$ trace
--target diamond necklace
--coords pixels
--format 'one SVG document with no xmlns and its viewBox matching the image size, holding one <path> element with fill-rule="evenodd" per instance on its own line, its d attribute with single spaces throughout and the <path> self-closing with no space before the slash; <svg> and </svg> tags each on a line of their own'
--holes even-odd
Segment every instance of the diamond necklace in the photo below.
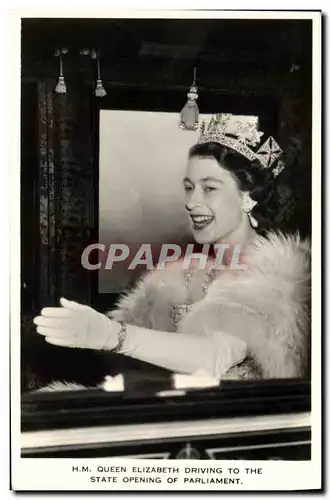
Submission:
<svg viewBox="0 0 331 500">
<path fill-rule="evenodd" d="M 172 306 L 171 313 L 171 318 L 175 328 L 181 320 L 189 311 L 193 304 L 185 303 L 177 304 Z M 210 285 L 216 277 L 216 269 L 214 268 L 207 273 L 205 275 L 202 287 L 203 294 L 206 295 L 208 289 Z M 185 285 L 188 291 L 190 285 L 192 281 L 193 273 L 191 265 L 188 270 L 184 274 L 184 279 Z"/>
</svg>

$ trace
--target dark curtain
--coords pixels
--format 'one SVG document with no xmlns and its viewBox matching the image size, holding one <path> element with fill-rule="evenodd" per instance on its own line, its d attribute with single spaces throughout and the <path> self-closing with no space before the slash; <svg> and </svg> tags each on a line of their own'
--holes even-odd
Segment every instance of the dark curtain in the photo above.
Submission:
<svg viewBox="0 0 331 500">
<path fill-rule="evenodd" d="M 59 95 L 54 92 L 56 81 L 42 81 L 34 85 L 34 110 L 31 109 L 31 93 L 22 90 L 22 132 L 29 135 L 29 147 L 22 145 L 22 172 L 28 172 L 25 176 L 34 186 L 34 205 L 28 196 L 22 197 L 23 227 L 27 224 L 34 235 L 31 245 L 22 244 L 22 364 L 22 390 L 30 389 L 46 383 L 53 379 L 74 380 L 93 385 L 103 379 L 104 369 L 97 353 L 83 350 L 75 351 L 48 345 L 35 331 L 32 319 L 44 306 L 57 306 L 61 296 L 84 303 L 90 303 L 93 283 L 89 274 L 80 264 L 80 257 L 84 247 L 90 243 L 95 225 L 94 214 L 95 193 L 94 184 L 93 145 L 91 123 L 91 108 L 90 91 L 81 84 L 70 83 L 67 94 Z M 29 188 L 27 180 L 22 185 L 22 191 L 27 193 Z M 35 280 L 27 279 L 28 285 L 24 281 L 25 276 L 30 278 L 32 267 Z M 22 233 L 22 239 L 27 240 L 29 229 Z M 33 158 L 27 151 L 37 151 Z M 34 145 L 30 144 L 33 136 L 29 131 L 33 130 Z M 23 84 L 22 89 L 29 87 Z"/>
</svg>

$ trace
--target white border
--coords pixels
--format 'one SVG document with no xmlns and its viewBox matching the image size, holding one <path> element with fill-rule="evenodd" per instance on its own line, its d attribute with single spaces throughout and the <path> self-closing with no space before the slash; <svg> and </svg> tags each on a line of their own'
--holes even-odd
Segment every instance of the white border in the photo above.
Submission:
<svg viewBox="0 0 331 500">
<path fill-rule="evenodd" d="M 322 122 L 322 115 L 321 100 L 322 96 L 321 87 L 322 83 L 321 78 L 322 74 L 321 43 L 321 19 L 319 16 L 314 22 L 313 37 L 313 48 L 312 52 L 313 58 L 312 68 L 313 70 L 312 103 L 312 269 L 312 299 L 311 310 L 312 314 L 311 327 L 312 355 L 312 395 L 311 399 L 312 411 L 312 460 L 320 460 L 321 452 L 321 381 L 322 373 L 321 369 L 322 351 L 322 321 L 321 310 L 322 298 L 321 294 L 322 272 L 321 256 L 322 248 L 321 242 L 322 228 L 321 212 L 322 166 L 321 144 L 322 132 L 321 126 Z"/>
<path fill-rule="evenodd" d="M 20 17 L 74 17 L 78 18 L 91 17 L 138 17 L 198 18 L 207 18 L 212 17 L 226 19 L 234 18 L 259 19 L 312 19 L 314 27 L 313 44 L 313 131 L 313 192 L 312 203 L 313 213 L 312 250 L 312 270 L 313 286 L 312 309 L 312 359 L 313 365 L 312 386 L 312 424 L 313 436 L 311 470 L 312 488 L 317 488 L 320 482 L 321 462 L 321 383 L 320 376 L 321 354 L 321 265 L 320 261 L 321 247 L 321 208 L 320 204 L 321 194 L 321 110 L 321 20 L 319 12 L 241 11 L 196 11 L 192 12 L 181 10 L 174 11 L 160 10 L 135 10 L 85 9 L 30 9 L 22 8 L 13 10 L 10 17 L 9 34 L 11 57 L 9 68 L 11 107 L 9 115 L 10 148 L 9 152 L 10 174 L 10 206 L 11 222 L 10 227 L 11 285 L 11 301 L 10 305 L 12 340 L 11 348 L 12 408 L 11 420 L 12 426 L 12 461 L 14 485 L 21 486 L 19 472 L 21 459 L 19 455 L 20 447 L 20 375 L 19 371 L 20 345 L 19 333 L 20 329 L 20 278 L 17 264 L 20 260 L 20 215 L 17 205 L 20 189 L 19 167 L 20 163 L 20 139 L 19 134 L 20 112 Z M 309 474 L 306 465 L 296 464 L 295 469 L 297 474 Z M 286 484 L 291 480 L 287 477 Z"/>
<path fill-rule="evenodd" d="M 94 9 L 84 8 L 77 9 L 68 7 L 63 9 L 53 8 L 29 8 L 13 9 L 13 13 L 18 14 L 22 17 L 31 18 L 36 17 L 51 18 L 56 17 L 79 18 L 154 18 L 181 19 L 185 18 L 190 19 L 207 19 L 211 18 L 220 19 L 308 19 L 319 16 L 318 12 L 294 11 L 287 11 L 267 10 L 263 11 L 251 10 L 203 10 L 200 5 L 201 10 L 163 9 L 120 9 L 114 9 L 95 7 Z"/>
</svg>

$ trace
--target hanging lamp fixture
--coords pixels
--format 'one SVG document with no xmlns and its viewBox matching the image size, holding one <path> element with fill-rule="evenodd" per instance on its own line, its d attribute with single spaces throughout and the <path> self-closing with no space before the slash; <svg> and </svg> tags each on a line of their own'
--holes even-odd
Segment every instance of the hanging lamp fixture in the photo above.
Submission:
<svg viewBox="0 0 331 500">
<path fill-rule="evenodd" d="M 57 49 L 55 52 L 55 57 L 59 57 L 60 65 L 59 77 L 58 82 L 55 88 L 55 92 L 59 94 L 65 94 L 67 91 L 67 89 L 64 77 L 63 68 L 63 55 L 67 53 L 69 49 L 65 48 L 60 48 L 62 49 Z"/>
<path fill-rule="evenodd" d="M 196 131 L 199 125 L 199 111 L 197 103 L 198 95 L 198 89 L 196 85 L 196 68 L 194 68 L 193 82 L 187 94 L 188 99 L 187 102 L 183 108 L 180 115 L 180 128 L 183 130 Z"/>
<path fill-rule="evenodd" d="M 95 96 L 98 97 L 103 97 L 107 95 L 107 93 L 104 87 L 101 79 L 100 70 L 100 52 L 98 49 L 98 52 L 95 52 L 95 56 L 97 63 L 97 79 L 95 91 Z"/>
</svg>

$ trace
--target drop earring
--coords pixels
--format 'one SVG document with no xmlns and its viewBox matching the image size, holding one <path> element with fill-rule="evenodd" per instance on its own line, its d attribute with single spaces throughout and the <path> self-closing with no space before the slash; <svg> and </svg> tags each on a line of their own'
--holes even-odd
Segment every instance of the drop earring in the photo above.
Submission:
<svg viewBox="0 0 331 500">
<path fill-rule="evenodd" d="M 251 215 L 251 211 L 248 215 L 250 223 L 253 229 L 256 229 L 258 226 L 259 225 L 257 220 Z"/>
<path fill-rule="evenodd" d="M 244 213 L 247 214 L 250 224 L 253 229 L 256 229 L 258 226 L 258 221 L 253 217 L 251 213 L 251 209 L 247 210 L 248 209 L 243 209 Z"/>
<path fill-rule="evenodd" d="M 243 212 L 247 214 L 250 224 L 253 229 L 256 229 L 259 225 L 257 220 L 253 217 L 251 212 L 254 207 L 256 206 L 257 202 L 251 198 L 248 192 L 247 192 L 245 193 L 244 194 L 244 205 Z"/>
</svg>

